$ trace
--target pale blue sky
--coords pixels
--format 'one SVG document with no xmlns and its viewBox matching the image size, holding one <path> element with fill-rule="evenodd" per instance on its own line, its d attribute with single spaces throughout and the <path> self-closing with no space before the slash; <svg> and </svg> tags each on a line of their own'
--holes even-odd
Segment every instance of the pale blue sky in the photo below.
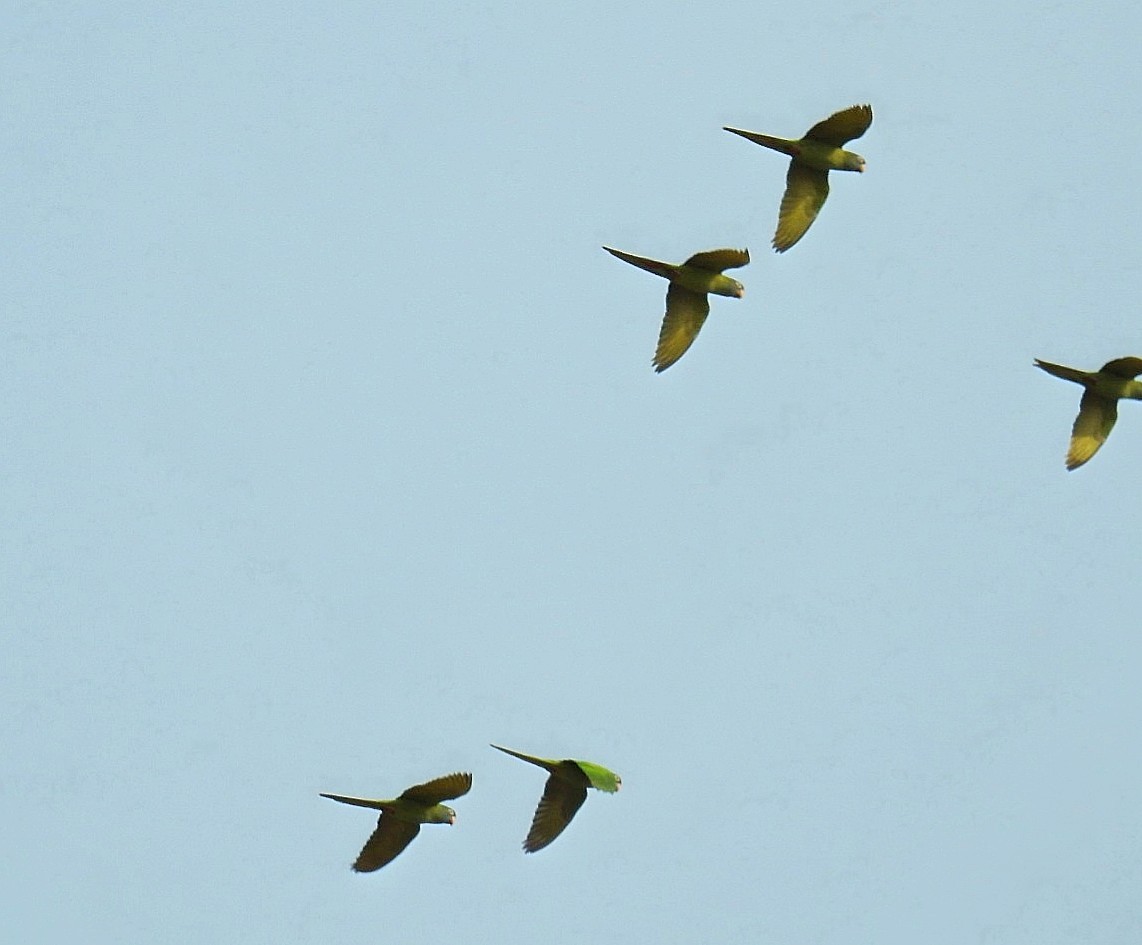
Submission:
<svg viewBox="0 0 1142 945">
<path fill-rule="evenodd" d="M 1142 409 L 1128 402 L 1106 448 L 1073 475 L 1062 464 L 1080 391 L 1031 367 L 1034 356 L 1083 367 L 1140 354 L 1142 88 L 1135 3 L 723 3 L 719 4 L 348 3 L 18 4 L 6 9 L 2 45 L 3 173 L 0 566 L 5 630 L 0 672 L 5 925 L 23 942 L 487 942 L 1114 945 L 1142 939 L 1142 786 L 1138 544 Z M 834 175 L 832 196 L 808 237 L 783 257 L 769 253 L 786 161 L 720 130 L 726 124 L 794 137 L 834 110 L 872 102 L 865 175 Z M 693 350 L 661 377 L 650 369 L 666 284 L 606 255 L 601 243 L 668 260 L 717 246 L 750 247 L 744 300 L 719 299 Z M 372 814 L 319 799 L 318 791 L 383 796 L 456 769 L 476 775 L 454 828 L 432 827 L 382 873 L 358 877 L 347 868 L 374 824 Z M 624 776 L 618 796 L 592 795 L 567 834 L 538 855 L 520 853 L 544 774 L 490 750 L 488 742 L 604 763 Z"/>
</svg>

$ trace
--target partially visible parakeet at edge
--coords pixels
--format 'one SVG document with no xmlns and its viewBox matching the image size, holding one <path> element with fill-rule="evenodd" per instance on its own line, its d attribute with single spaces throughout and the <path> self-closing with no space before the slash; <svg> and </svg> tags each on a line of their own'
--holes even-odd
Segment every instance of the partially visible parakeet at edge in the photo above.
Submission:
<svg viewBox="0 0 1142 945">
<path fill-rule="evenodd" d="M 1133 380 L 1142 372 L 1142 357 L 1124 357 L 1105 363 L 1098 372 L 1084 371 L 1036 359 L 1035 366 L 1054 376 L 1080 384 L 1084 387 L 1078 415 L 1074 422 L 1066 463 L 1067 470 L 1074 470 L 1091 459 L 1107 439 L 1117 420 L 1117 400 L 1124 399 L 1142 400 L 1142 381 Z"/>
<path fill-rule="evenodd" d="M 725 269 L 743 267 L 751 261 L 747 249 L 719 249 L 697 253 L 680 265 L 666 263 L 603 246 L 606 251 L 623 261 L 669 280 L 666 298 L 666 309 L 653 362 L 656 372 L 662 372 L 681 358 L 695 340 L 709 313 L 708 293 L 737 298 L 744 296 L 744 285 L 722 273 Z"/>
<path fill-rule="evenodd" d="M 802 238 L 818 215 L 829 193 L 828 173 L 832 170 L 863 172 L 867 163 L 861 155 L 842 149 L 844 144 L 863 135 L 871 124 L 873 116 L 871 105 L 851 105 L 815 125 L 800 139 L 784 139 L 760 133 L 728 127 L 723 129 L 758 144 L 789 155 L 791 159 L 787 175 L 786 189 L 780 205 L 778 224 L 773 241 L 774 251 L 785 252 Z"/>
<path fill-rule="evenodd" d="M 455 773 L 409 788 L 396 799 L 369 799 L 322 793 L 320 796 L 347 804 L 381 811 L 376 828 L 360 852 L 352 867 L 355 872 L 370 872 L 380 869 L 399 855 L 418 834 L 421 824 L 454 824 L 456 817 L 455 811 L 441 802 L 462 796 L 470 790 L 473 778 L 471 773 Z"/>
<path fill-rule="evenodd" d="M 550 773 L 528 834 L 523 843 L 525 853 L 533 853 L 552 843 L 568 825 L 586 799 L 588 787 L 610 793 L 617 792 L 621 786 L 621 778 L 612 771 L 588 761 L 547 759 L 529 755 L 493 744 L 493 748 L 544 769 Z"/>
</svg>

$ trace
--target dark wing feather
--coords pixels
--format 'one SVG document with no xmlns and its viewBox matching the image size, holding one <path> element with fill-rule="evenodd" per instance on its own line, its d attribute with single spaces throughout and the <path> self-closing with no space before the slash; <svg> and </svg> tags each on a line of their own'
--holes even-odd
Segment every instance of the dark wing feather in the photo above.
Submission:
<svg viewBox="0 0 1142 945">
<path fill-rule="evenodd" d="M 1128 379 L 1136 377 L 1142 373 L 1142 358 L 1134 357 L 1125 357 L 1110 361 L 1101 368 L 1101 372 L 1111 374 Z"/>
<path fill-rule="evenodd" d="M 470 773 L 453 773 L 416 786 L 411 787 L 400 795 L 400 799 L 431 806 L 438 804 L 445 800 L 454 799 L 467 793 L 472 786 L 473 778 Z"/>
<path fill-rule="evenodd" d="M 1072 436 L 1066 461 L 1067 470 L 1074 470 L 1092 458 L 1106 440 L 1115 424 L 1117 417 L 1117 400 L 1105 398 L 1087 389 L 1080 400 L 1080 411 L 1073 425 Z"/>
<path fill-rule="evenodd" d="M 780 205 L 778 224 L 773 240 L 775 251 L 783 252 L 795 245 L 805 234 L 818 215 L 829 194 L 828 172 L 803 165 L 796 161 L 791 161 L 787 174 L 787 186 Z"/>
<path fill-rule="evenodd" d="M 569 771 L 552 774 L 548 779 L 523 848 L 528 853 L 536 852 L 553 842 L 567 826 L 586 799 L 588 779 L 573 762 L 563 762 L 572 766 L 579 777 L 572 781 L 568 777 L 576 777 Z"/>
<path fill-rule="evenodd" d="M 840 147 L 850 140 L 858 138 L 865 133 L 872 121 L 872 110 L 870 104 L 852 106 L 837 112 L 812 127 L 803 137 Z"/>
<path fill-rule="evenodd" d="M 398 819 L 389 814 L 382 813 L 378 821 L 378 826 L 360 852 L 352 868 L 357 872 L 371 872 L 380 869 L 401 853 L 417 835 L 420 829 L 419 824 L 413 823 Z"/>
<path fill-rule="evenodd" d="M 709 300 L 706 294 L 693 291 L 671 282 L 666 295 L 666 309 L 653 362 L 656 372 L 661 372 L 676 362 L 689 349 L 703 325 L 709 313 Z"/>
<path fill-rule="evenodd" d="M 685 265 L 704 270 L 719 273 L 729 268 L 737 268 L 747 265 L 750 260 L 748 250 L 730 249 L 718 249 L 695 254 L 686 261 Z"/>
</svg>

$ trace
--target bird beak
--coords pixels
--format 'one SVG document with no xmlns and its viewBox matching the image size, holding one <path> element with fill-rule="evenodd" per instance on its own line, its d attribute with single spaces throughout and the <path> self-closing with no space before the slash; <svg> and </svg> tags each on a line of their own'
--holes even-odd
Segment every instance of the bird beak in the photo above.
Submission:
<svg viewBox="0 0 1142 945">
<path fill-rule="evenodd" d="M 456 815 L 454 812 L 450 817 L 449 821 L 450 825 L 454 825 L 456 821 Z"/>
</svg>

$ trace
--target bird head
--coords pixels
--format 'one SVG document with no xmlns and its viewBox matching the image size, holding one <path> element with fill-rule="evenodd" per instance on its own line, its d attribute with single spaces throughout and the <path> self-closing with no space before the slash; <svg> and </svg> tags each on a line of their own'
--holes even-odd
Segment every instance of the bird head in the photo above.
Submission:
<svg viewBox="0 0 1142 945">
<path fill-rule="evenodd" d="M 858 154 L 851 152 L 846 152 L 844 163 L 844 169 L 863 173 L 866 166 L 866 162 L 864 158 Z"/>
<path fill-rule="evenodd" d="M 443 804 L 439 804 L 431 808 L 428 812 L 427 822 L 437 824 L 454 824 L 456 820 L 456 812 L 451 808 Z"/>
<path fill-rule="evenodd" d="M 712 280 L 708 290 L 717 295 L 727 297 L 742 298 L 745 290 L 744 286 L 736 280 L 723 274 L 720 274 Z"/>
</svg>

